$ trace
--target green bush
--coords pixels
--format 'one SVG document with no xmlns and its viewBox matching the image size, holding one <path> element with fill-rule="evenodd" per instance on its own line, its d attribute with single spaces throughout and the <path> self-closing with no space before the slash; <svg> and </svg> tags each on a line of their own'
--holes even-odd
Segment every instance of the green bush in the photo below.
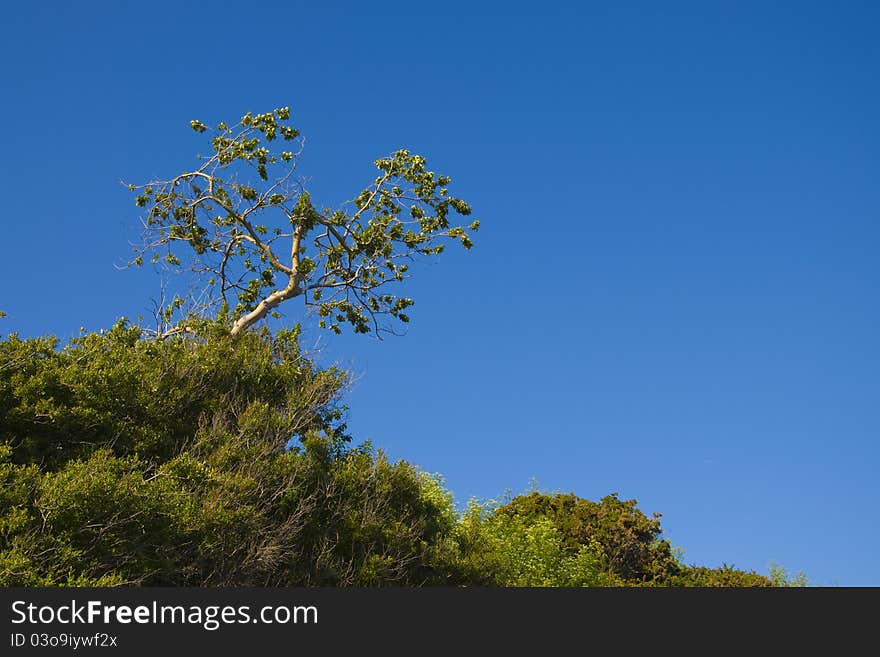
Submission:
<svg viewBox="0 0 880 657">
<path fill-rule="evenodd" d="M 596 545 L 600 548 L 609 573 L 623 581 L 631 583 L 642 583 L 659 581 L 671 575 L 677 567 L 669 542 L 663 539 L 658 515 L 649 518 L 636 508 L 636 500 L 621 501 L 616 494 L 608 495 L 597 503 L 569 494 L 550 495 L 534 492 L 514 498 L 498 511 L 503 515 L 527 519 L 548 518 L 564 538 L 564 544 L 570 552 L 576 552 L 583 546 Z"/>
<path fill-rule="evenodd" d="M 259 401 L 278 411 L 290 437 L 302 436 L 311 430 L 331 430 L 342 438 L 341 411 L 336 403 L 347 378 L 338 369 L 318 370 L 300 353 L 296 331 L 282 331 L 273 337 L 267 333 L 248 333 L 233 341 L 220 325 L 205 323 L 203 339 L 176 337 L 160 341 L 144 339 L 142 330 L 121 320 L 110 331 L 84 335 L 59 349 L 55 338 L 22 340 L 13 335 L 0 344 L 0 441 L 12 446 L 14 463 L 38 463 L 42 469 L 57 469 L 72 459 L 87 457 L 96 447 L 105 446 L 118 455 L 134 454 L 151 463 L 161 463 L 184 449 L 214 412 L 226 413 L 246 408 L 249 403 Z"/>
<path fill-rule="evenodd" d="M 472 504 L 459 513 L 441 479 L 404 462 L 393 463 L 368 445 L 352 446 L 345 429 L 341 396 L 348 379 L 343 371 L 316 368 L 299 350 L 297 331 L 245 332 L 233 340 L 221 323 L 203 322 L 198 335 L 151 339 L 123 320 L 108 331 L 83 335 L 61 348 L 53 338 L 0 340 L 0 586 L 75 586 L 146 585 L 211 586 L 425 586 L 788 586 L 806 583 L 777 569 L 770 578 L 725 567 L 714 569 L 680 564 L 662 533 L 658 516 L 649 517 L 615 494 L 594 502 L 570 495 L 526 494 L 501 503 Z"/>
<path fill-rule="evenodd" d="M 559 531 L 551 519 L 546 517 L 527 517 L 503 512 L 503 507 L 493 502 L 482 504 L 472 502 L 461 516 L 455 534 L 457 548 L 456 559 L 450 570 L 459 583 L 489 586 L 565 587 L 596 586 L 610 586 L 620 583 L 608 570 L 601 545 L 594 541 L 572 548 L 567 544 L 565 535 Z"/>
<path fill-rule="evenodd" d="M 139 330 L 122 322 L 106 333 L 87 335 L 58 350 L 53 340 L 21 340 L 14 336 L 0 343 L 0 396 L 2 400 L 0 470 L 0 586 L 141 584 L 150 585 L 335 585 L 424 584 L 442 579 L 433 564 L 440 536 L 450 532 L 455 521 L 450 502 L 417 469 L 403 462 L 394 465 L 368 447 L 347 448 L 339 396 L 346 377 L 336 370 L 317 370 L 299 351 L 295 333 L 246 334 L 233 341 L 221 330 L 200 339 L 177 337 L 162 341 L 144 340 Z"/>
<path fill-rule="evenodd" d="M 725 564 L 718 568 L 710 568 L 699 566 L 683 566 L 674 574 L 662 583 L 667 586 L 694 587 L 765 587 L 774 586 L 774 582 L 767 577 L 754 572 L 746 572 Z"/>
</svg>

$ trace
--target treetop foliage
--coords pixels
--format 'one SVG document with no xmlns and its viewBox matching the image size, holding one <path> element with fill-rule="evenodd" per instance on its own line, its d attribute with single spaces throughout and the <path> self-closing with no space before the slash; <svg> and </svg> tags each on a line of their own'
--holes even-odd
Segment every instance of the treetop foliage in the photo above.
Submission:
<svg viewBox="0 0 880 657">
<path fill-rule="evenodd" d="M 192 130 L 210 135 L 210 155 L 204 156 L 199 166 L 166 179 L 128 187 L 137 193 L 136 204 L 145 209 L 145 241 L 130 262 L 140 266 L 148 255 L 154 264 L 161 259 L 174 268 L 187 266 L 200 277 L 204 289 L 195 310 L 202 314 L 212 314 L 221 307 L 229 310 L 230 332 L 236 335 L 276 310 L 284 302 L 300 296 L 318 315 L 318 326 L 338 333 L 346 323 L 357 333 L 391 330 L 380 321 L 384 315 L 405 323 L 414 300 L 394 294 L 387 285 L 405 280 L 410 264 L 420 256 L 437 256 L 451 240 L 469 249 L 479 222 L 456 226 L 453 215 L 470 215 L 471 207 L 449 191 L 450 177 L 428 169 L 425 158 L 402 149 L 375 161 L 376 178 L 338 209 L 316 207 L 302 180 L 294 176 L 302 145 L 300 132 L 290 125 L 290 109 L 286 107 L 260 114 L 246 113 L 234 126 L 221 122 L 213 128 L 198 120 L 191 121 Z M 166 320 L 185 303 L 178 297 L 169 305 Z"/>
</svg>

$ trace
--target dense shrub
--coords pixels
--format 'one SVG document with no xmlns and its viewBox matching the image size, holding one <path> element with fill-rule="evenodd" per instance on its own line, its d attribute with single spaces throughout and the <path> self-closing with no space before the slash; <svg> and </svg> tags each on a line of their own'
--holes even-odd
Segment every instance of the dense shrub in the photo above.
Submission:
<svg viewBox="0 0 880 657">
<path fill-rule="evenodd" d="M 766 587 L 773 586 L 774 582 L 767 577 L 754 572 L 746 572 L 726 565 L 716 568 L 710 568 L 698 566 L 683 566 L 678 572 L 671 576 L 663 584 L 670 586 L 697 587 Z"/>
<path fill-rule="evenodd" d="M 455 559 L 450 568 L 451 582 L 489 586 L 613 586 L 621 583 L 608 569 L 602 546 L 594 541 L 576 546 L 568 545 L 565 537 L 548 517 L 526 517 L 507 513 L 495 502 L 483 504 L 472 502 L 461 516 L 455 532 Z"/>
<path fill-rule="evenodd" d="M 0 343 L 0 437 L 4 446 L 0 458 L 0 585 L 118 584 L 183 585 L 267 585 L 422 584 L 438 579 L 431 560 L 440 535 L 449 533 L 455 520 L 449 500 L 439 496 L 425 476 L 407 463 L 392 464 L 366 447 L 347 449 L 338 397 L 346 377 L 336 370 L 317 370 L 299 351 L 295 333 L 241 335 L 236 341 L 206 325 L 206 339 L 144 340 L 139 330 L 122 322 L 105 334 L 89 334 L 58 350 L 53 340 L 21 340 L 13 336 Z"/>
<path fill-rule="evenodd" d="M 122 321 L 109 331 L 85 335 L 60 348 L 55 339 L 0 339 L 0 586 L 123 585 L 239 586 L 456 585 L 511 586 L 759 586 L 803 584 L 778 573 L 773 579 L 727 567 L 713 569 L 679 564 L 662 533 L 658 516 L 646 517 L 632 501 L 609 495 L 597 503 L 570 495 L 526 494 L 504 503 L 471 504 L 459 514 L 441 481 L 404 462 L 391 463 L 368 445 L 353 447 L 346 433 L 340 397 L 348 378 L 342 371 L 318 368 L 299 351 L 297 332 L 246 332 L 232 340 L 221 325 L 204 322 L 197 337 L 178 335 L 164 340 L 146 339 L 141 330 Z"/>
<path fill-rule="evenodd" d="M 341 439 L 340 409 L 336 404 L 346 376 L 335 369 L 318 370 L 300 353 L 296 331 L 283 331 L 275 335 L 250 333 L 232 341 L 221 326 L 205 323 L 203 339 L 177 337 L 164 340 L 143 339 L 142 330 L 121 320 L 108 332 L 87 334 L 59 349 L 55 338 L 20 340 L 14 334 L 0 344 L 0 440 L 12 446 L 15 463 L 35 463 L 51 471 L 76 458 L 87 457 L 96 447 L 105 446 L 118 455 L 136 454 L 148 462 L 161 463 L 190 444 L 202 424 L 211 420 L 213 412 L 238 412 L 257 401 L 277 411 L 289 437 L 304 436 L 310 430 L 332 430 Z"/>
<path fill-rule="evenodd" d="M 535 492 L 528 495 L 518 496 L 498 511 L 512 517 L 549 519 L 564 538 L 565 544 L 570 551 L 576 551 L 586 545 L 599 545 L 610 572 L 622 580 L 641 583 L 662 580 L 674 572 L 677 567 L 669 542 L 663 539 L 658 515 L 649 518 L 636 508 L 636 500 L 621 501 L 615 493 L 605 497 L 597 503 L 569 494 L 546 495 Z"/>
</svg>

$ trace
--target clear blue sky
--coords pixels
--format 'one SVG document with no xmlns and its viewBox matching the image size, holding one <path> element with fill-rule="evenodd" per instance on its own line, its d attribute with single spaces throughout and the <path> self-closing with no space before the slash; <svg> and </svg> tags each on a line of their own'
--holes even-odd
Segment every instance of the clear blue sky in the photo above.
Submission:
<svg viewBox="0 0 880 657">
<path fill-rule="evenodd" d="M 510 4 L 464 3 L 160 3 L 15 3 L 4 8 L 0 46 L 4 102 L 0 187 L 4 198 L 0 304 L 3 333 L 75 335 L 80 327 L 107 328 L 120 315 L 146 314 L 159 284 L 152 273 L 114 270 L 137 234 L 138 212 L 117 180 L 138 181 L 178 172 L 204 147 L 187 126 L 190 119 L 235 121 L 242 113 L 289 105 L 308 142 L 301 166 L 320 205 L 334 206 L 355 194 L 372 175 L 372 160 L 402 146 L 426 155 L 433 169 L 448 173 L 483 225 L 474 248 L 417 268 L 408 290 L 417 301 L 408 334 L 403 338 L 321 337 L 322 361 L 343 363 L 360 377 L 348 397 L 355 436 L 444 476 L 459 501 L 523 490 L 533 476 L 542 487 L 597 498 L 613 491 L 663 515 L 664 530 L 691 562 L 766 570 L 774 560 L 822 585 L 880 585 L 880 446 L 880 258 L 880 47 L 876 2 L 639 2 Z"/>
</svg>

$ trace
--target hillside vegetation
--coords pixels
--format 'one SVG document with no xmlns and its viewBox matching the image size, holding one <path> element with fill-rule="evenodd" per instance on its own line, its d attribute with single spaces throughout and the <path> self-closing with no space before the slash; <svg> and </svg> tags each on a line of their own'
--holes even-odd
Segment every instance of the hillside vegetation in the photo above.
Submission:
<svg viewBox="0 0 880 657">
<path fill-rule="evenodd" d="M 348 380 L 345 371 L 318 368 L 300 350 L 297 331 L 246 331 L 233 338 L 223 325 L 205 321 L 196 336 L 182 333 L 157 341 L 122 319 L 110 331 L 86 334 L 62 346 L 53 338 L 21 339 L 12 334 L 0 341 L 0 586 L 222 585 L 293 586 L 766 586 L 804 583 L 773 570 L 770 577 L 729 567 L 709 568 L 683 564 L 662 532 L 659 517 L 642 514 L 635 502 L 612 494 L 594 503 L 576 496 L 533 492 L 501 502 L 471 503 L 460 512 L 440 479 L 404 461 L 394 463 L 368 445 L 356 445 L 345 429 L 342 396 Z"/>
</svg>

